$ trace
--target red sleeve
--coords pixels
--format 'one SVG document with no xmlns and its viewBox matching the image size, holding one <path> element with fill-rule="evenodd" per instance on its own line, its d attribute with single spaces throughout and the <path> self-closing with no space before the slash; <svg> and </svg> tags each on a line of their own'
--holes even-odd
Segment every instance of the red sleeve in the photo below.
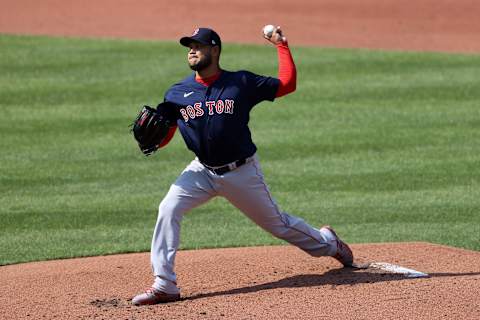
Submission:
<svg viewBox="0 0 480 320">
<path fill-rule="evenodd" d="M 176 131 L 177 127 L 178 126 L 172 126 L 174 127 L 170 127 L 168 133 L 167 131 L 167 136 L 165 138 L 158 146 L 160 148 L 164 147 L 165 146 L 170 142 L 174 135 Z"/>
<path fill-rule="evenodd" d="M 275 97 L 280 97 L 295 91 L 296 87 L 296 68 L 289 48 L 287 43 L 277 44 L 278 59 L 279 61 L 278 73 L 278 77 L 280 81 L 280 84 Z"/>
</svg>

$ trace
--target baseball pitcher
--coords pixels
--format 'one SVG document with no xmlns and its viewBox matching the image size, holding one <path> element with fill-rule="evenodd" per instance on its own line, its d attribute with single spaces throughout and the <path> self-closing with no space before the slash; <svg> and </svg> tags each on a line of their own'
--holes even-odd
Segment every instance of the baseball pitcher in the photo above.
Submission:
<svg viewBox="0 0 480 320">
<path fill-rule="evenodd" d="M 263 76 L 247 71 L 228 71 L 221 68 L 219 63 L 222 49 L 221 39 L 216 32 L 208 28 L 197 28 L 192 35 L 180 38 L 180 44 L 187 47 L 187 63 L 194 72 L 173 86 L 165 93 L 164 102 L 159 106 L 165 116 L 165 109 L 169 110 L 166 130 L 164 124 L 161 130 L 150 130 L 163 133 L 156 139 L 146 139 L 138 143 L 145 154 L 151 154 L 168 143 L 178 128 L 188 148 L 197 155 L 173 183 L 160 204 L 151 246 L 151 262 L 154 278 L 153 285 L 143 293 L 133 297 L 133 305 L 147 305 L 175 301 L 181 299 L 174 267 L 179 242 L 181 221 L 185 213 L 217 196 L 223 196 L 255 223 L 273 235 L 294 245 L 312 256 L 332 256 L 345 266 L 352 266 L 353 254 L 347 244 L 342 241 L 330 227 L 314 228 L 298 217 L 282 211 L 275 201 L 267 187 L 248 125 L 250 112 L 254 106 L 263 101 L 270 101 L 296 91 L 296 68 L 285 36 L 279 26 L 264 31 L 264 37 L 277 48 L 279 65 L 278 78 Z M 155 126 L 163 122 L 154 117 L 152 121 L 148 120 L 152 109 L 144 111 L 149 115 L 140 115 L 135 127 L 141 128 L 144 124 Z M 146 136 L 143 131 L 136 136 Z"/>
</svg>

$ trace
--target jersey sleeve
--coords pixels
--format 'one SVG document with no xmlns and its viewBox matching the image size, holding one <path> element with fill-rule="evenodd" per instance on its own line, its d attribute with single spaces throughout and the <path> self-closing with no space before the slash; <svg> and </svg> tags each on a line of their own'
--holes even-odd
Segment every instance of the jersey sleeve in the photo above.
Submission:
<svg viewBox="0 0 480 320">
<path fill-rule="evenodd" d="M 288 94 L 295 91 L 296 87 L 296 68 L 289 48 L 287 43 L 282 43 L 277 45 L 278 59 L 279 62 L 278 77 L 280 81 L 280 85 L 276 95 L 277 98 Z"/>
<path fill-rule="evenodd" d="M 279 79 L 271 77 L 263 76 L 248 72 L 247 71 L 246 76 L 248 80 L 248 89 L 249 87 L 251 101 L 254 105 L 262 101 L 272 101 L 275 99 L 280 83 Z"/>
<path fill-rule="evenodd" d="M 158 148 L 162 148 L 166 146 L 172 139 L 173 138 L 177 128 L 177 127 L 176 123 L 169 128 L 169 129 L 165 138 L 158 146 Z M 171 91 L 171 89 L 170 89 L 165 93 L 164 98 L 164 102 L 169 102 L 174 103 L 171 101 L 169 101 L 168 97 Z"/>
<path fill-rule="evenodd" d="M 158 146 L 158 148 L 161 148 L 167 145 L 172 139 L 176 131 L 177 127 L 176 125 L 171 127 L 170 127 L 165 138 Z"/>
</svg>

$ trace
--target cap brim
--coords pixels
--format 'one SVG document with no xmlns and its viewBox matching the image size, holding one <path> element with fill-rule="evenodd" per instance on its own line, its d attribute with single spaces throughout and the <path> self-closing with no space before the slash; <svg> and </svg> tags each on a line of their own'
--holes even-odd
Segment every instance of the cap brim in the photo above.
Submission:
<svg viewBox="0 0 480 320">
<path fill-rule="evenodd" d="M 180 44 L 186 47 L 188 47 L 189 46 L 191 42 L 197 42 L 203 44 L 209 45 L 209 43 L 207 43 L 204 41 L 199 40 L 192 37 L 182 37 L 179 42 L 180 42 Z"/>
</svg>

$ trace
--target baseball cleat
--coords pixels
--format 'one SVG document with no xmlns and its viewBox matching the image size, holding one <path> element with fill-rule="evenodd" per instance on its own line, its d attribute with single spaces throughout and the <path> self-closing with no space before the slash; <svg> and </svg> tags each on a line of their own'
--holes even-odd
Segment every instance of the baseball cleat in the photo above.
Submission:
<svg viewBox="0 0 480 320">
<path fill-rule="evenodd" d="M 336 244 L 336 252 L 332 257 L 339 261 L 341 263 L 346 267 L 351 267 L 353 264 L 353 254 L 351 250 L 348 245 L 339 238 L 333 229 L 329 226 L 325 226 L 320 229 L 321 233 L 331 234 L 331 238 L 335 240 Z"/>
<path fill-rule="evenodd" d="M 180 294 L 168 294 L 157 290 L 153 288 L 149 288 L 143 293 L 136 296 L 132 299 L 132 304 L 137 306 L 146 305 L 152 305 L 162 303 L 172 302 L 180 300 Z"/>
</svg>

